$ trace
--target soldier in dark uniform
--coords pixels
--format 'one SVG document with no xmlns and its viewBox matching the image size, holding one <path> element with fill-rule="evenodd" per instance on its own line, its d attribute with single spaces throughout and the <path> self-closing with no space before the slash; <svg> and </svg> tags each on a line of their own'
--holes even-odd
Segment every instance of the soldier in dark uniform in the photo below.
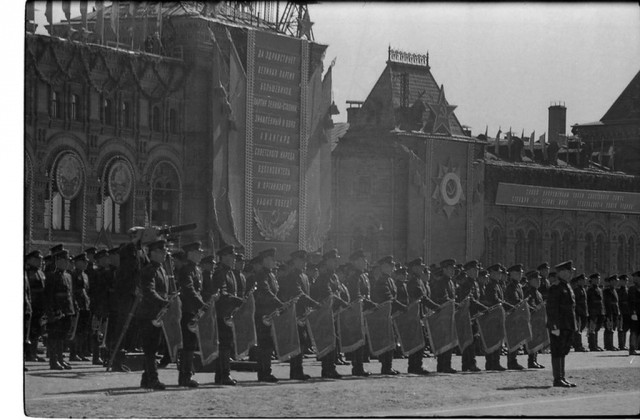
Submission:
<svg viewBox="0 0 640 420">
<path fill-rule="evenodd" d="M 406 309 L 406 306 L 398 301 L 397 288 L 391 277 L 391 275 L 395 267 L 393 256 L 386 256 L 379 260 L 377 263 L 380 268 L 380 274 L 376 279 L 372 287 L 371 298 L 373 302 L 380 304 L 388 301 L 392 301 L 392 312 Z M 393 356 L 394 350 L 389 350 L 378 357 L 381 364 L 381 374 L 386 375 L 396 375 L 400 373 L 392 368 Z"/>
<path fill-rule="evenodd" d="M 262 262 L 262 258 L 257 256 L 248 262 L 245 267 L 245 273 L 244 271 L 246 282 L 246 286 L 245 295 L 256 288 L 256 274 L 263 270 Z"/>
<path fill-rule="evenodd" d="M 200 242 L 195 242 L 186 245 L 182 248 L 186 256 L 186 261 L 177 274 L 177 283 L 180 290 L 180 296 L 182 307 L 181 327 L 183 339 L 183 344 L 181 356 L 181 361 L 179 365 L 179 385 L 193 388 L 199 386 L 198 382 L 193 379 L 194 371 L 193 362 L 194 352 L 198 350 L 198 343 L 196 334 L 189 329 L 188 325 L 204 304 L 201 294 L 202 288 L 202 274 L 196 263 L 201 260 L 203 253 Z"/>
<path fill-rule="evenodd" d="M 73 258 L 74 266 L 74 270 L 72 273 L 72 286 L 74 299 L 78 312 L 77 314 L 78 318 L 74 341 L 70 346 L 70 361 L 89 361 L 84 352 L 86 341 L 90 339 L 91 329 L 91 324 L 90 301 L 88 294 L 89 280 L 85 271 L 88 264 L 87 254 L 83 252 L 77 255 Z"/>
<path fill-rule="evenodd" d="M 424 274 L 426 269 L 428 273 L 428 269 L 423 262 L 422 258 L 417 258 L 407 263 L 409 273 L 406 285 L 408 297 L 408 303 L 412 303 L 416 301 L 420 301 L 420 315 L 422 319 L 426 314 L 426 301 L 429 300 L 430 293 L 427 288 L 424 279 L 428 279 L 428 274 Z M 423 355 L 424 349 L 420 349 L 408 357 L 408 373 L 422 375 L 428 375 L 429 373 L 423 366 Z"/>
<path fill-rule="evenodd" d="M 363 298 L 363 308 L 372 307 L 371 296 L 371 284 L 368 275 L 365 271 L 367 264 L 366 256 L 363 250 L 359 249 L 352 253 L 349 258 L 351 265 L 351 271 L 345 282 L 347 288 L 352 302 L 360 298 Z M 366 377 L 371 374 L 364 369 L 364 359 L 367 342 L 365 337 L 365 344 L 351 353 L 351 357 L 352 371 L 352 375 Z"/>
<path fill-rule="evenodd" d="M 37 355 L 37 344 L 44 331 L 45 299 L 44 293 L 45 285 L 45 275 L 42 269 L 43 258 L 42 254 L 38 249 L 27 254 L 26 259 L 26 275 L 29 283 L 31 307 L 32 312 L 30 318 L 29 335 L 28 339 L 30 343 L 27 352 L 27 361 L 33 361 L 44 362 L 45 359 Z"/>
<path fill-rule="evenodd" d="M 605 287 L 603 291 L 603 300 L 605 308 L 605 320 L 604 324 L 605 328 L 604 335 L 604 342 L 605 350 L 614 351 L 618 350 L 613 343 L 614 330 L 616 330 L 620 314 L 618 303 L 618 295 L 615 287 L 618 279 L 616 275 L 612 275 L 605 279 Z"/>
<path fill-rule="evenodd" d="M 538 266 L 536 270 L 540 273 L 540 282 L 539 291 L 546 302 L 549 287 L 551 286 L 549 278 L 549 272 L 550 266 L 548 262 L 544 262 Z"/>
<path fill-rule="evenodd" d="M 200 260 L 199 265 L 202 275 L 202 295 L 203 301 L 207 302 L 209 297 L 214 293 L 213 274 L 215 270 L 216 266 L 215 258 L 212 254 L 204 257 Z"/>
<path fill-rule="evenodd" d="M 573 344 L 574 350 L 578 352 L 587 352 L 582 343 L 582 332 L 588 324 L 588 314 L 589 316 L 587 301 L 587 293 L 585 287 L 586 275 L 581 274 L 572 280 L 572 286 L 575 297 L 576 305 L 575 311 L 577 324 L 577 330 L 574 335 Z"/>
<path fill-rule="evenodd" d="M 540 276 L 538 270 L 533 270 L 526 273 L 527 285 L 523 289 L 524 297 L 527 301 L 530 308 L 535 308 L 543 302 L 542 294 L 539 292 Z M 528 368 L 536 368 L 540 369 L 545 367 L 537 362 L 537 352 L 528 354 Z"/>
<path fill-rule="evenodd" d="M 115 345 L 119 334 L 118 325 L 118 311 L 120 303 L 119 297 L 116 291 L 116 284 L 120 262 L 120 256 L 119 254 L 120 246 L 108 249 L 109 260 L 108 299 L 107 305 L 108 307 L 108 318 L 107 337 L 106 341 L 107 347 L 107 353 L 103 362 L 106 367 L 115 349 Z M 124 353 L 118 354 L 117 351 L 112 367 L 112 371 L 122 371 L 127 372 L 130 370 L 123 363 L 124 357 Z"/>
<path fill-rule="evenodd" d="M 336 271 L 340 257 L 336 248 L 324 253 L 322 258 L 320 274 L 314 284 L 310 286 L 311 292 L 311 298 L 321 303 L 331 295 L 333 298 L 333 304 L 334 310 L 341 305 L 345 306 L 349 304 L 340 298 L 340 283 Z M 336 352 L 331 352 L 320 359 L 322 364 L 321 376 L 324 378 L 337 379 L 343 378 L 336 370 Z"/>
<path fill-rule="evenodd" d="M 523 268 L 522 264 L 516 264 L 508 268 L 509 277 L 509 281 L 504 292 L 504 300 L 510 305 L 514 307 L 524 300 L 524 293 L 520 284 L 520 281 L 523 275 Z M 524 369 L 524 367 L 518 363 L 517 358 L 517 349 L 508 353 L 507 360 L 507 369 L 518 370 Z"/>
<path fill-rule="evenodd" d="M 450 300 L 455 300 L 455 288 L 452 279 L 455 272 L 455 267 L 456 263 L 454 259 L 448 259 L 440 262 L 440 267 L 442 270 L 442 275 L 437 277 L 432 283 L 431 288 L 431 300 L 440 306 Z M 446 373 L 456 373 L 457 371 L 451 367 L 452 350 L 449 350 L 437 356 L 437 372 Z"/>
<path fill-rule="evenodd" d="M 457 289 L 456 290 L 456 301 L 459 303 L 468 297 L 470 300 L 470 305 L 469 310 L 472 317 L 487 307 L 480 303 L 480 287 L 477 281 L 479 270 L 479 262 L 476 260 L 471 260 L 463 265 L 463 270 L 460 275 Z M 478 332 L 476 324 L 472 322 L 472 326 L 474 337 L 474 342 L 467 347 L 462 353 L 462 371 L 477 372 L 481 370 L 477 366 L 475 355 L 476 348 L 479 340 Z"/>
<path fill-rule="evenodd" d="M 631 274 L 633 283 L 629 288 L 628 293 L 628 297 L 630 317 L 630 326 L 629 349 L 629 355 L 637 355 L 636 349 L 637 351 L 639 345 L 640 329 L 640 270 Z"/>
<path fill-rule="evenodd" d="M 599 287 L 600 279 L 600 273 L 594 273 L 589 276 L 590 287 L 587 290 L 587 297 L 589 321 L 588 339 L 589 351 L 603 351 L 603 349 L 598 346 L 598 332 L 603 325 L 605 312 L 602 289 Z"/>
<path fill-rule="evenodd" d="M 620 317 L 618 325 L 618 346 L 619 350 L 629 350 L 626 346 L 626 334 L 629 330 L 630 322 L 630 315 L 628 295 L 628 276 L 624 274 L 618 277 L 618 285 L 617 290 L 620 313 Z"/>
<path fill-rule="evenodd" d="M 216 362 L 217 366 L 215 378 L 215 384 L 228 385 L 232 386 L 236 384 L 236 380 L 230 377 L 230 360 L 233 350 L 233 333 L 232 328 L 225 323 L 225 318 L 229 316 L 233 310 L 243 303 L 243 299 L 239 296 L 237 287 L 238 283 L 234 273 L 235 262 L 236 260 L 235 248 L 231 245 L 219 249 L 217 253 L 220 260 L 218 265 L 212 276 L 212 281 L 214 288 L 211 292 L 203 289 L 203 298 L 207 303 L 211 295 L 218 293 L 220 297 L 216 303 L 216 312 L 218 329 L 219 349 L 219 356 Z"/>
<path fill-rule="evenodd" d="M 156 360 L 156 354 L 160 347 L 162 331 L 160 327 L 156 327 L 152 322 L 163 307 L 168 304 L 168 294 L 173 288 L 163 265 L 167 254 L 166 241 L 160 240 L 148 244 L 150 263 L 143 267 L 140 274 L 140 286 L 142 294 L 142 298 L 137 316 L 140 320 L 139 329 L 141 335 L 144 355 L 144 370 L 140 384 L 142 388 L 161 390 L 165 389 L 165 385 L 159 381 Z"/>
<path fill-rule="evenodd" d="M 236 281 L 236 288 L 238 297 L 244 298 L 249 292 L 247 285 L 247 281 L 244 272 L 245 263 L 246 261 L 244 255 L 241 253 L 236 253 L 235 258 L 235 267 L 233 271 Z"/>
<path fill-rule="evenodd" d="M 484 293 L 481 297 L 481 303 L 489 307 L 502 303 L 504 299 L 503 291 L 500 285 L 501 272 L 502 266 L 498 263 L 487 268 L 489 275 L 489 280 L 484 289 Z M 500 365 L 500 349 L 499 349 L 491 353 L 485 355 L 486 360 L 485 369 L 487 370 L 504 371 L 504 367 Z"/>
<path fill-rule="evenodd" d="M 275 256 L 276 251 L 274 247 L 261 251 L 258 255 L 256 261 L 261 263 L 262 268 L 254 274 L 253 278 L 256 289 L 254 293 L 255 299 L 255 321 L 257 337 L 257 343 L 256 356 L 258 364 L 258 381 L 275 383 L 279 380 L 272 375 L 271 364 L 271 358 L 274 348 L 274 344 L 271 335 L 270 327 L 264 324 L 263 317 L 270 314 L 284 305 L 277 296 L 279 288 L 278 282 L 272 271 L 276 265 Z"/>
<path fill-rule="evenodd" d="M 91 304 L 90 308 L 92 317 L 93 342 L 92 351 L 93 355 L 92 362 L 93 365 L 101 365 L 104 363 L 103 359 L 102 344 L 105 338 L 104 334 L 108 332 L 100 326 L 108 322 L 109 310 L 109 287 L 111 280 L 111 272 L 108 267 L 109 263 L 109 255 L 107 250 L 99 250 L 95 255 L 97 267 L 92 277 L 89 278 L 89 296 Z"/>
<path fill-rule="evenodd" d="M 278 297 L 281 301 L 285 302 L 297 297 L 296 308 L 296 316 L 299 318 L 303 316 L 307 310 L 319 306 L 317 302 L 310 297 L 310 286 L 308 278 L 305 272 L 308 253 L 303 250 L 299 250 L 290 254 L 292 261 L 292 267 L 288 271 L 288 275 L 280 278 L 279 285 Z M 298 333 L 301 350 L 301 354 L 290 359 L 290 379 L 303 380 L 307 380 L 311 377 L 304 373 L 303 364 L 303 356 L 302 352 L 308 347 L 306 330 L 306 326 L 298 326 Z"/>
<path fill-rule="evenodd" d="M 577 329 L 575 314 L 575 299 L 573 291 L 568 284 L 574 270 L 572 265 L 572 261 L 567 261 L 556 266 L 558 282 L 550 287 L 547 299 L 547 327 L 549 330 L 553 375 L 554 379 L 553 386 L 558 387 L 575 387 L 575 384 L 567 381 L 565 377 L 565 357 L 569 352 L 574 333 Z"/>
<path fill-rule="evenodd" d="M 49 258 L 45 258 L 45 264 L 44 271 L 45 275 L 47 275 L 55 270 L 56 267 L 54 255 L 64 249 L 64 245 L 61 243 L 59 243 L 48 249 L 50 250 Z"/>
<path fill-rule="evenodd" d="M 54 370 L 71 369 L 71 366 L 63 360 L 63 352 L 64 342 L 71 328 L 71 318 L 75 313 L 72 291 L 72 279 L 69 271 L 71 267 L 70 257 L 68 251 L 63 249 L 54 254 L 55 267 L 53 271 L 47 276 L 45 284 L 45 306 L 48 319 L 48 344 L 50 355 L 50 369 Z"/>
</svg>

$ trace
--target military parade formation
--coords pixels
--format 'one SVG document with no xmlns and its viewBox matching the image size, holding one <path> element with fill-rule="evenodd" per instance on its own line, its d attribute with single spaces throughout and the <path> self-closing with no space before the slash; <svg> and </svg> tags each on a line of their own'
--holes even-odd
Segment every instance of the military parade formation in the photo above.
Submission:
<svg viewBox="0 0 640 420">
<path fill-rule="evenodd" d="M 263 250 L 248 262 L 234 246 L 224 246 L 213 255 L 206 255 L 198 241 L 174 250 L 164 234 L 148 239 L 143 228 L 131 228 L 130 241 L 112 249 L 89 248 L 72 257 L 62 243 L 51 248 L 48 256 L 34 249 L 25 256 L 24 313 L 25 361 L 48 362 L 51 370 L 72 370 L 72 362 L 88 361 L 112 371 L 127 371 L 127 353 L 143 352 L 144 358 L 141 388 L 160 390 L 166 387 L 158 378 L 158 369 L 176 361 L 178 368 L 178 385 L 193 388 L 199 385 L 195 378 L 196 354 L 202 365 L 213 365 L 216 384 L 232 386 L 237 383 L 231 376 L 231 361 L 248 358 L 256 364 L 258 382 L 279 382 L 270 368 L 273 358 L 290 363 L 290 380 L 309 380 L 304 371 L 304 355 L 314 354 L 321 363 L 321 378 L 341 379 L 336 367 L 350 362 L 352 376 L 370 377 L 364 365 L 377 357 L 382 375 L 399 375 L 392 365 L 395 357 L 408 357 L 408 374 L 429 375 L 422 358 L 436 356 L 438 373 L 456 374 L 451 363 L 453 353 L 461 355 L 463 372 L 480 372 L 477 356 L 484 355 L 486 371 L 523 370 L 517 355 L 527 353 L 527 369 L 542 369 L 536 355 L 550 348 L 554 387 L 576 387 L 565 378 L 565 356 L 571 351 L 628 351 L 629 355 L 637 355 L 640 306 L 640 272 L 607 276 L 603 284 L 600 274 L 577 274 L 571 260 L 552 266 L 546 263 L 527 271 L 521 263 L 506 267 L 497 262 L 485 268 L 476 259 L 460 265 L 452 258 L 428 266 L 420 257 L 403 264 L 390 255 L 370 264 L 363 249 L 353 252 L 344 265 L 336 248 L 323 253 L 292 252 L 284 263 L 274 248 Z M 604 329 L 604 349 L 598 345 L 598 330 Z M 583 346 L 582 335 L 586 331 L 588 345 Z M 506 368 L 501 364 L 500 356 L 506 355 Z"/>
</svg>

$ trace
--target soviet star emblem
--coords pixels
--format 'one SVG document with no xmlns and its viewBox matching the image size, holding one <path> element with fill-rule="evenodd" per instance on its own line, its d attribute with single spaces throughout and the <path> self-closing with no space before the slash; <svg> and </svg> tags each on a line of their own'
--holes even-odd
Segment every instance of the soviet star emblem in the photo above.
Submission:
<svg viewBox="0 0 640 420">
<path fill-rule="evenodd" d="M 432 129 L 432 133 L 451 134 L 450 117 L 457 106 L 453 105 L 448 105 L 445 98 L 444 89 L 443 85 L 441 85 L 437 104 L 433 105 L 431 103 L 427 103 L 434 118 L 434 121 Z M 446 133 L 442 133 L 443 130 Z"/>
<path fill-rule="evenodd" d="M 466 200 L 461 183 L 460 167 L 454 167 L 450 159 L 446 165 L 439 164 L 438 176 L 431 179 L 435 184 L 435 189 L 432 198 L 440 207 L 449 219 L 456 208 L 462 205 L 462 202 Z"/>
</svg>

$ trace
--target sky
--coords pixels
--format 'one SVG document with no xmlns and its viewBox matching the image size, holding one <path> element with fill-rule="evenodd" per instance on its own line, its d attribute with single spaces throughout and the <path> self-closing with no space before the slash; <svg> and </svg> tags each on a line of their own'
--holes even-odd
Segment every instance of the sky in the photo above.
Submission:
<svg viewBox="0 0 640 420">
<path fill-rule="evenodd" d="M 503 134 L 510 126 L 515 134 L 536 132 L 536 138 L 548 130 L 548 106 L 561 101 L 567 108 L 567 134 L 572 124 L 598 121 L 640 69 L 640 8 L 637 3 L 560 3 L 403 3 L 367 2 L 355 3 L 321 2 L 308 6 L 316 42 L 327 45 L 325 68 L 336 58 L 333 74 L 333 95 L 341 114 L 334 116 L 336 122 L 346 121 L 346 100 L 364 100 L 383 71 L 387 58 L 388 47 L 421 54 L 429 53 L 431 71 L 437 83 L 444 85 L 447 102 L 457 106 L 455 113 L 461 123 L 471 128 L 473 136 L 483 133 L 488 126 L 489 136 L 494 136 L 501 126 Z M 36 2 L 36 20 L 41 23 L 37 33 L 44 33 L 44 2 Z M 54 21 L 64 18 L 59 3 L 54 9 Z M 72 16 L 79 15 L 78 2 L 72 2 Z"/>
</svg>

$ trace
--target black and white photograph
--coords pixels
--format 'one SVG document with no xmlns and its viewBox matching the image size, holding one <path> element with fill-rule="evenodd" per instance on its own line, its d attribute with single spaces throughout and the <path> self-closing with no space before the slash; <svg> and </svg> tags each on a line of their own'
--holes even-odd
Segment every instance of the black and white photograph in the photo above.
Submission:
<svg viewBox="0 0 640 420">
<path fill-rule="evenodd" d="M 6 404 L 16 416 L 40 418 L 123 418 L 636 417 L 640 415 L 640 9 L 639 3 L 521 3 L 21 1 L 11 6 L 3 41 L 8 46 L 2 115 L 11 132 L 5 140 L 3 190 L 20 199 L 4 204 L 11 304 L 1 317 L 8 328 L 5 365 L 13 365 L 3 388 L 11 388 Z M 22 257 L 22 283 L 12 263 Z"/>
</svg>

